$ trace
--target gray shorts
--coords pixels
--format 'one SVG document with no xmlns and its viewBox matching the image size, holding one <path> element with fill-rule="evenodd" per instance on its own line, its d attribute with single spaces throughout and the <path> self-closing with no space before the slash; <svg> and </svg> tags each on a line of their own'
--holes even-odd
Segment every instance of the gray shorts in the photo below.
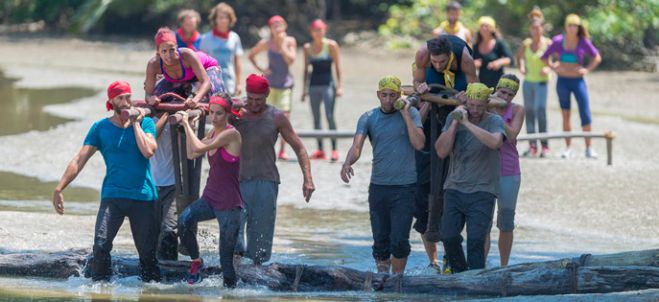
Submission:
<svg viewBox="0 0 659 302">
<path fill-rule="evenodd" d="M 520 187 L 521 179 L 521 175 L 514 175 L 510 176 L 500 176 L 500 193 L 497 199 L 497 227 L 500 231 L 507 232 L 512 232 L 514 228 L 514 219 L 517 200 Z"/>
</svg>

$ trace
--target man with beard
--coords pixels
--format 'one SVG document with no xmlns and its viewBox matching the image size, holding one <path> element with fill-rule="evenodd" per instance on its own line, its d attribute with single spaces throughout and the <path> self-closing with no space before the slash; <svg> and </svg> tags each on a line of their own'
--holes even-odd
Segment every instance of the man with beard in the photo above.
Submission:
<svg viewBox="0 0 659 302">
<path fill-rule="evenodd" d="M 140 110 L 139 116 L 125 120 L 121 116 L 121 110 L 131 108 L 131 89 L 129 84 L 123 81 L 115 81 L 107 89 L 108 99 L 105 106 L 108 111 L 113 110 L 113 115 L 96 122 L 91 127 L 78 154 L 72 159 L 55 189 L 52 202 L 56 212 L 61 215 L 64 213 L 64 201 L 62 191 L 74 180 L 97 150 L 101 152 L 106 166 L 106 172 L 101 192 L 101 202 L 96 220 L 91 274 L 94 281 L 109 281 L 112 274 L 111 255 L 113 241 L 126 216 L 129 220 L 132 234 L 139 256 L 142 282 L 160 281 L 160 273 L 157 265 L 156 250 L 158 231 L 156 224 L 155 202 L 158 198 L 156 188 L 152 178 L 149 159 L 155 152 L 157 147 L 154 122 Z"/>
</svg>

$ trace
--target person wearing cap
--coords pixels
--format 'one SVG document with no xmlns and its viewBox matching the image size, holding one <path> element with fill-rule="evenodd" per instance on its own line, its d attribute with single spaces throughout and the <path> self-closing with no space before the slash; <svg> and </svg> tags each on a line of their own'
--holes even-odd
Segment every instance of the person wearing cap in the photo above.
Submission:
<svg viewBox="0 0 659 302">
<path fill-rule="evenodd" d="M 441 159 L 451 155 L 448 176 L 444 185 L 445 190 L 441 226 L 442 240 L 451 270 L 455 273 L 470 269 L 485 268 L 484 242 L 491 225 L 495 198 L 499 195 L 500 164 L 499 149 L 507 136 L 502 118 L 496 114 L 487 112 L 487 105 L 492 89 L 481 83 L 469 83 L 466 93 L 466 109 L 463 105 L 455 109 L 448 117 L 442 133 L 435 143 L 437 154 Z M 467 260 L 461 246 L 463 240 L 461 233 L 466 224 L 467 228 Z"/>
<path fill-rule="evenodd" d="M 541 57 L 544 63 L 558 74 L 556 89 L 559 100 L 563 121 L 563 131 L 567 132 L 571 131 L 570 115 L 571 101 L 571 95 L 574 94 L 578 107 L 583 132 L 590 132 L 592 128 L 592 119 L 586 82 L 584 76 L 593 71 L 600 63 L 602 59 L 600 53 L 590 41 L 588 31 L 577 14 L 571 14 L 566 17 L 565 24 L 565 33 L 552 37 L 552 43 Z M 586 158 L 597 158 L 598 154 L 593 150 L 590 138 L 585 138 L 586 149 L 585 154 Z M 564 159 L 573 157 L 570 138 L 565 138 L 566 146 L 561 155 Z M 586 55 L 591 58 L 589 64 L 584 67 Z M 557 59 L 553 62 L 549 62 L 550 57 Z"/>
<path fill-rule="evenodd" d="M 504 73 L 504 67 L 509 66 L 513 63 L 513 56 L 507 44 L 498 33 L 495 20 L 489 16 L 483 16 L 478 19 L 479 28 L 473 48 L 474 52 L 474 61 L 476 68 L 480 70 L 478 74 L 480 82 L 492 88 L 496 87 L 499 79 Z"/>
<path fill-rule="evenodd" d="M 140 275 L 143 282 L 160 281 L 160 273 L 157 265 L 156 252 L 157 236 L 155 202 L 158 198 L 156 188 L 151 176 L 149 160 L 156 150 L 155 129 L 153 121 L 139 110 L 140 114 L 127 120 L 122 119 L 121 110 L 131 108 L 131 89 L 129 84 L 123 81 L 116 81 L 109 85 L 107 92 L 106 110 L 113 112 L 112 116 L 95 122 L 87 133 L 82 147 L 68 165 L 53 193 L 53 205 L 56 212 L 61 215 L 64 213 L 64 200 L 62 192 L 80 173 L 89 159 L 98 151 L 102 154 L 106 167 L 106 174 L 103 181 L 100 206 L 97 214 L 91 264 L 91 276 L 94 281 L 109 281 L 112 274 L 110 253 L 114 239 L 125 218 L 128 217 L 134 241 L 139 255 Z"/>
<path fill-rule="evenodd" d="M 268 96 L 267 102 L 282 112 L 288 119 L 290 116 L 293 95 L 292 90 L 294 83 L 294 79 L 288 67 L 294 63 L 296 56 L 296 39 L 286 34 L 287 23 L 283 17 L 276 15 L 270 18 L 267 23 L 270 30 L 270 38 L 260 40 L 250 51 L 248 55 L 249 60 L 258 71 L 265 75 L 269 82 L 270 88 L 270 92 Z M 268 63 L 268 68 L 262 68 L 256 61 L 256 57 L 259 53 L 267 51 Z M 280 148 L 277 157 L 282 160 L 287 160 L 288 156 L 285 150 L 286 141 L 283 137 L 280 141 Z"/>
<path fill-rule="evenodd" d="M 456 36 L 463 40 L 468 44 L 471 44 L 471 31 L 459 21 L 462 6 L 456 1 L 451 1 L 445 6 L 445 10 L 447 18 L 447 20 L 441 22 L 439 26 L 433 30 L 433 36 L 436 37 L 443 34 Z"/>
<path fill-rule="evenodd" d="M 373 147 L 373 164 L 368 197 L 370 219 L 374 242 L 372 249 L 378 272 L 400 274 L 404 272 L 410 250 L 409 235 L 413 218 L 417 178 L 414 151 L 422 149 L 425 141 L 421 120 L 418 110 L 407 103 L 401 111 L 394 110 L 394 102 L 401 97 L 400 87 L 401 82 L 396 76 L 385 76 L 378 83 L 377 96 L 381 105 L 366 112 L 359 119 L 353 143 L 348 152 L 340 173 L 341 179 L 347 184 L 354 175 L 352 165 L 356 163 L 360 157 L 367 136 Z"/>
<path fill-rule="evenodd" d="M 194 107 L 202 101 L 207 102 L 209 96 L 226 92 L 222 77 L 222 71 L 216 60 L 205 53 L 187 48 L 178 48 L 175 33 L 168 28 L 164 27 L 159 29 L 155 36 L 156 55 L 148 60 L 144 85 L 146 100 L 149 104 L 154 105 L 162 101 L 159 96 L 168 92 L 173 92 L 187 99 L 187 106 Z M 160 80 L 156 79 L 161 76 Z"/>
<path fill-rule="evenodd" d="M 321 130 L 320 106 L 324 103 L 324 109 L 329 129 L 336 130 L 336 123 L 334 115 L 335 103 L 336 97 L 343 95 L 342 84 L 342 76 L 340 62 L 340 52 L 338 43 L 325 37 L 327 30 L 327 25 L 322 19 L 316 19 L 310 25 L 309 30 L 312 37 L 312 42 L 304 44 L 304 70 L 303 68 L 304 82 L 303 90 L 301 101 L 304 102 L 307 95 L 309 96 L 313 117 L 314 125 L 314 129 Z M 323 139 L 317 139 L 318 149 L 312 153 L 311 159 L 327 159 L 323 147 Z M 331 141 L 332 145 L 331 159 L 332 163 L 338 161 L 337 141 L 334 137 Z M 336 76 L 336 82 L 332 76 L 332 65 L 334 65 Z M 308 70 L 309 65 L 313 66 L 310 76 Z"/>
<path fill-rule="evenodd" d="M 240 37 L 232 28 L 237 23 L 237 18 L 233 8 L 224 2 L 221 2 L 211 9 L 210 13 L 208 18 L 211 24 L 211 30 L 202 36 L 200 44 L 200 49 L 216 59 L 221 67 L 222 73 L 222 77 L 225 87 L 230 95 L 237 96 L 242 94 L 241 73 L 242 69 L 241 58 L 244 53 Z"/>
<path fill-rule="evenodd" d="M 201 36 L 197 29 L 201 20 L 201 18 L 198 12 L 194 10 L 190 9 L 184 9 L 179 12 L 177 18 L 178 23 L 179 27 L 176 31 L 176 38 L 177 44 L 179 48 L 188 48 L 194 51 L 200 50 L 200 46 Z"/>
<path fill-rule="evenodd" d="M 271 256 L 275 225 L 278 189 L 280 181 L 280 177 L 276 164 L 275 146 L 277 138 L 280 135 L 289 142 L 297 157 L 303 176 L 302 194 L 308 203 L 315 189 L 312 177 L 309 158 L 306 150 L 287 117 L 280 111 L 266 102 L 270 89 L 267 77 L 252 74 L 247 77 L 246 84 L 247 99 L 241 110 L 241 119 L 235 124 L 242 137 L 243 147 L 241 151 L 240 180 L 240 188 L 245 205 L 245 209 L 242 219 L 238 246 L 236 250 L 237 257 L 242 255 L 253 260 L 254 264 L 259 265 L 269 260 Z"/>
<path fill-rule="evenodd" d="M 499 115 L 503 119 L 506 135 L 506 139 L 501 146 L 499 151 L 500 155 L 500 173 L 499 194 L 497 200 L 497 227 L 499 230 L 498 246 L 501 266 L 507 266 L 513 243 L 513 236 L 515 212 L 521 181 L 521 169 L 519 159 L 519 153 L 516 146 L 517 142 L 517 138 L 524 122 L 525 112 L 524 106 L 512 102 L 520 87 L 520 81 L 514 74 L 504 74 L 499 81 L 496 88 L 495 95 L 508 103 L 505 107 L 498 107 L 491 109 L 491 112 Z M 490 245 L 490 237 L 488 232 L 485 245 L 485 255 L 488 256 Z"/>
<path fill-rule="evenodd" d="M 236 286 L 237 279 L 233 262 L 233 255 L 239 233 L 241 212 L 243 205 L 239 184 L 240 156 L 242 141 L 240 133 L 228 121 L 240 114 L 233 110 L 231 101 L 218 96 L 211 96 L 209 104 L 209 118 L 213 127 L 201 141 L 196 135 L 189 122 L 187 113 L 183 111 L 177 112 L 181 117 L 181 122 L 188 138 L 186 141 L 187 159 L 193 159 L 207 154 L 210 167 L 206 184 L 201 197 L 185 208 L 179 217 L 178 226 L 181 242 L 187 250 L 192 260 L 187 281 L 191 284 L 200 282 L 202 278 L 200 273 L 203 265 L 196 237 L 196 226 L 198 222 L 217 218 L 220 232 L 219 252 L 223 275 L 223 280 L 225 288 L 232 288 Z"/>
</svg>

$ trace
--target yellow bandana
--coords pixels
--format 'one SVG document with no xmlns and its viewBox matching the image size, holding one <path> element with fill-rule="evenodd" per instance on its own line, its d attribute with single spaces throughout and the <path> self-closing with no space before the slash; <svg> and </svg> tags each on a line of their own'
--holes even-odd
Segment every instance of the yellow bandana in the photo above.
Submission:
<svg viewBox="0 0 659 302">
<path fill-rule="evenodd" d="M 577 26 L 581 25 L 581 20 L 579 16 L 575 14 L 570 14 L 566 17 L 565 24 L 566 29 L 568 26 L 569 25 L 577 25 Z"/>
<path fill-rule="evenodd" d="M 459 33 L 463 26 L 461 22 L 459 20 L 452 28 L 449 22 L 445 20 L 440 23 L 439 27 L 442 28 L 442 31 L 447 34 L 452 35 Z"/>
<path fill-rule="evenodd" d="M 449 70 L 455 57 L 455 53 L 451 52 L 449 58 L 449 60 L 444 71 L 443 71 L 445 87 L 446 86 L 450 88 L 454 88 L 455 82 L 455 73 Z"/>
<path fill-rule="evenodd" d="M 379 82 L 378 87 L 378 91 L 381 91 L 385 89 L 390 89 L 395 92 L 400 92 L 400 90 L 401 82 L 399 78 L 395 76 L 390 75 L 382 78 Z"/>
<path fill-rule="evenodd" d="M 489 96 L 493 93 L 493 89 L 488 87 L 484 84 L 480 83 L 471 83 L 467 85 L 466 96 L 470 99 L 476 100 L 483 101 L 487 102 L 489 100 Z"/>
<path fill-rule="evenodd" d="M 500 88 L 507 88 L 511 90 L 516 94 L 519 88 L 519 84 L 516 82 L 510 79 L 506 78 L 500 78 L 500 79 L 496 87 L 497 91 Z"/>
<path fill-rule="evenodd" d="M 492 27 L 492 29 L 495 29 L 496 27 L 496 22 L 492 17 L 488 16 L 483 16 L 479 18 L 478 22 L 479 26 L 485 24 L 486 24 Z"/>
</svg>

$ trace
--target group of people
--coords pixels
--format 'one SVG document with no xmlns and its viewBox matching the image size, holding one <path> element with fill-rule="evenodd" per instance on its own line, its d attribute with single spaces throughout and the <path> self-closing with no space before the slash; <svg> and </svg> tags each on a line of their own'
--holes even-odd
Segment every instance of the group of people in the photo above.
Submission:
<svg viewBox="0 0 659 302">
<path fill-rule="evenodd" d="M 140 260 L 142 281 L 160 281 L 158 260 L 176 260 L 181 252 L 192 258 L 188 282 L 200 282 L 203 265 L 196 238 L 197 222 L 217 218 L 220 231 L 220 258 L 226 287 L 235 287 L 237 280 L 234 264 L 244 256 L 258 266 L 271 258 L 280 177 L 275 161 L 285 157 L 283 141 L 294 149 L 303 175 L 302 194 L 308 203 L 315 188 L 310 168 L 310 157 L 289 121 L 293 81 L 288 66 L 295 60 L 296 40 L 286 34 L 286 20 L 276 15 L 267 22 L 273 37 L 259 42 L 249 51 L 249 59 L 263 75 L 250 74 L 245 80 L 245 104 L 234 104 L 232 97 L 242 93 L 240 58 L 243 52 L 239 36 L 230 29 L 237 22 L 233 8 L 222 2 L 210 10 L 211 32 L 201 35 L 196 30 L 201 17 L 188 9 L 179 15 L 180 28 L 176 31 L 160 28 L 154 38 L 156 53 L 147 63 L 144 88 L 146 102 L 151 105 L 170 101 L 171 92 L 187 96 L 186 108 L 196 108 L 206 102 L 212 129 L 201 139 L 195 135 L 195 123 L 184 110 L 176 113 L 160 112 L 149 118 L 141 108 L 138 115 L 126 118 L 121 112 L 132 107 L 132 88 L 124 80 L 111 83 L 107 89 L 106 109 L 113 115 L 93 123 L 81 148 L 67 167 L 52 196 L 56 213 L 64 214 L 63 191 L 98 150 L 107 164 L 95 229 L 91 269 L 93 280 L 108 280 L 111 276 L 110 250 L 124 218 L 128 217 Z M 546 127 L 546 119 L 535 110 L 544 105 L 524 106 L 512 102 L 521 85 L 517 77 L 502 70 L 513 62 L 506 45 L 497 37 L 495 20 L 484 16 L 473 48 L 469 45 L 470 33 L 459 24 L 459 5 L 452 3 L 447 6 L 448 21 L 441 25 L 437 36 L 418 49 L 414 60 L 412 77 L 416 93 L 436 92 L 437 85 L 460 92 L 454 96 L 464 104 L 456 107 L 421 102 L 417 108 L 406 102 L 403 109 L 396 110 L 393 103 L 401 98 L 401 80 L 393 75 L 381 78 L 376 92 L 381 105 L 363 114 L 339 176 L 347 183 L 354 174 L 352 166 L 360 157 L 366 137 L 372 142 L 374 158 L 368 200 L 373 239 L 373 255 L 379 272 L 403 273 L 410 253 L 409 234 L 415 217 L 414 229 L 421 233 L 431 266 L 440 269 L 435 242 L 443 241 L 447 265 L 453 273 L 485 266 L 496 199 L 498 206 L 499 247 L 502 265 L 506 265 L 512 248 L 515 208 L 521 179 L 516 139 L 527 116 L 537 115 L 540 130 Z M 557 36 L 551 44 L 542 36 L 542 17 L 535 10 L 531 15 L 532 38 L 524 42 L 518 62 L 526 78 L 522 87 L 534 104 L 546 104 L 546 81 L 550 69 L 559 73 L 559 94 L 564 117 L 569 120 L 569 95 L 575 90 L 585 131 L 590 129 L 590 116 L 583 75 L 597 66 L 599 58 L 576 14 L 567 17 L 565 35 Z M 325 37 L 327 24 L 317 19 L 309 27 L 313 42 L 304 45 L 305 62 L 303 99 L 309 94 L 316 128 L 320 128 L 320 107 L 323 102 L 331 130 L 336 128 L 333 115 L 335 98 L 342 94 L 338 43 Z M 210 166 L 207 182 L 199 199 L 188 204 L 177 199 L 173 150 L 175 143 L 166 125 L 169 114 L 178 114 L 179 126 L 186 133 L 185 156 L 190 159 L 206 155 Z M 441 189 L 439 219 L 428 219 L 434 214 L 429 196 L 431 175 L 436 175 Z M 269 62 L 268 68 L 258 67 L 255 56 L 267 50 Z M 467 259 L 462 250 L 460 233 L 467 223 Z M 321 139 L 311 158 L 326 158 Z M 492 92 L 506 103 L 497 107 L 488 105 Z M 431 172 L 430 157 L 438 157 L 442 164 L 440 170 Z M 432 142 L 432 119 L 441 134 Z M 332 161 L 338 160 L 336 141 L 332 141 Z M 587 67 L 582 67 L 585 54 L 595 57 Z M 282 143 L 278 153 L 275 149 L 278 137 Z"/>
</svg>

